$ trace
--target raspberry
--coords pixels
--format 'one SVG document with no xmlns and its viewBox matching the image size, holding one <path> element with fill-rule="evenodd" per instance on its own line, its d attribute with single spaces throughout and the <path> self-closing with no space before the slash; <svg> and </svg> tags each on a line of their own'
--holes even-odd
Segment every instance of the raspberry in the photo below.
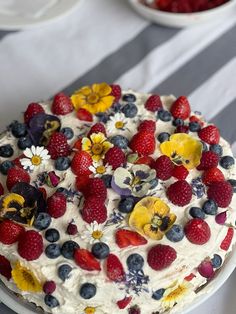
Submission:
<svg viewBox="0 0 236 314">
<path fill-rule="evenodd" d="M 170 266 L 175 260 L 177 256 L 176 251 L 171 246 L 159 244 L 154 246 L 149 250 L 147 260 L 148 263 L 151 268 L 157 271 L 160 271 Z"/>
<path fill-rule="evenodd" d="M 95 196 L 95 197 L 99 198 L 104 201 L 107 197 L 107 190 L 103 180 L 100 178 L 90 178 L 87 183 L 87 187 L 85 189 L 83 193 L 85 198 L 87 198 L 91 196 Z"/>
<path fill-rule="evenodd" d="M 126 160 L 124 152 L 119 148 L 119 147 L 115 146 L 111 148 L 110 148 L 105 155 L 104 162 L 104 164 L 108 164 L 112 166 L 113 170 L 114 170 L 123 165 L 125 165 L 124 164 Z"/>
<path fill-rule="evenodd" d="M 87 135 L 87 137 L 91 137 L 89 136 L 94 133 L 98 133 L 100 132 L 104 134 L 106 137 L 106 131 L 105 126 L 101 123 L 97 123 L 93 125 Z"/>
<path fill-rule="evenodd" d="M 39 258 L 43 252 L 43 240 L 41 234 L 33 230 L 30 230 L 25 232 L 20 236 L 18 244 L 18 252 L 20 256 L 28 261 L 30 261 L 35 260 Z"/>
<path fill-rule="evenodd" d="M 8 259 L 7 260 L 4 256 L 0 255 L 0 274 L 6 278 L 7 278 L 8 282 L 11 279 L 12 275 L 11 276 L 12 269 L 11 265 Z"/>
<path fill-rule="evenodd" d="M 43 286 L 43 290 L 45 294 L 52 294 L 56 289 L 56 283 L 53 281 L 46 281 Z"/>
<path fill-rule="evenodd" d="M 220 139 L 220 133 L 217 127 L 213 125 L 209 125 L 211 126 L 208 126 L 199 130 L 198 134 L 199 138 L 208 144 L 212 145 L 214 144 L 218 144 Z"/>
<path fill-rule="evenodd" d="M 52 196 L 48 198 L 47 203 L 47 211 L 50 216 L 54 218 L 58 218 L 64 215 L 66 211 L 66 198 L 64 194 L 59 192 L 55 192 Z"/>
<path fill-rule="evenodd" d="M 4 188 L 2 184 L 0 182 L 0 195 L 1 197 L 4 193 Z"/>
<path fill-rule="evenodd" d="M 53 100 L 52 107 L 51 109 L 54 114 L 59 115 L 65 115 L 73 111 L 74 108 L 70 99 L 70 98 L 63 93 L 58 93 L 54 98 Z"/>
<path fill-rule="evenodd" d="M 93 116 L 90 112 L 83 108 L 79 108 L 76 114 L 76 115 L 78 119 L 83 121 L 92 122 L 93 120 Z"/>
<path fill-rule="evenodd" d="M 215 182 L 218 182 L 225 181 L 224 175 L 223 174 L 220 169 L 216 168 L 211 168 L 205 171 L 204 172 L 202 177 L 202 181 L 203 181 L 205 185 L 209 185 Z"/>
<path fill-rule="evenodd" d="M 145 104 L 145 108 L 150 111 L 153 112 L 154 112 L 163 108 L 162 102 L 160 96 L 158 95 L 151 95 L 147 100 Z"/>
<path fill-rule="evenodd" d="M 199 218 L 196 218 L 189 220 L 187 224 L 185 225 L 184 230 L 186 236 L 189 241 L 194 244 L 201 245 L 202 245 L 208 242 L 211 236 L 211 231 L 209 225 L 203 220 Z"/>
<path fill-rule="evenodd" d="M 179 180 L 185 180 L 189 173 L 189 171 L 182 165 L 180 166 L 175 166 L 172 172 L 172 176 L 178 179 Z"/>
<path fill-rule="evenodd" d="M 190 203 L 192 196 L 192 189 L 188 182 L 184 180 L 179 180 L 181 181 L 178 181 L 169 186 L 169 187 L 167 190 L 167 195 L 170 201 L 175 205 L 180 206 L 184 206 Z"/>
<path fill-rule="evenodd" d="M 114 96 L 115 98 L 115 102 L 118 102 L 120 100 L 122 92 L 121 89 L 120 85 L 115 84 L 111 84 L 110 86 L 112 89 L 111 96 Z"/>
<path fill-rule="evenodd" d="M 157 159 L 152 165 L 152 167 L 156 170 L 156 174 L 157 178 L 158 178 L 164 181 L 169 179 L 172 175 L 172 173 L 174 166 L 172 162 L 168 156 L 163 155 L 158 158 Z"/>
<path fill-rule="evenodd" d="M 185 120 L 186 119 L 190 116 L 191 110 L 188 100 L 185 96 L 180 96 L 172 105 L 170 111 L 172 115 L 175 119 L 178 118 Z"/>
<path fill-rule="evenodd" d="M 140 308 L 136 305 L 132 306 L 130 309 L 129 307 L 128 314 L 141 314 L 141 312 Z"/>
<path fill-rule="evenodd" d="M 113 254 L 109 254 L 109 255 L 106 262 L 106 270 L 107 276 L 111 281 L 120 282 L 124 280 L 125 278 L 125 272 L 121 262 L 117 256 Z"/>
<path fill-rule="evenodd" d="M 87 187 L 87 185 L 90 179 L 88 175 L 82 175 L 84 176 L 80 176 L 76 177 L 76 184 L 75 182 L 77 190 L 83 193 L 83 191 L 85 191 Z"/>
<path fill-rule="evenodd" d="M 156 129 L 156 122 L 152 120 L 144 120 L 139 124 L 138 131 L 147 131 L 155 133 Z"/>
<path fill-rule="evenodd" d="M 148 131 L 140 131 L 133 136 L 129 144 L 129 146 L 133 152 L 137 152 L 139 155 L 144 156 L 153 154 L 155 150 L 156 143 L 155 138 L 153 133 Z"/>
<path fill-rule="evenodd" d="M 89 169 L 89 168 L 92 164 L 92 158 L 87 152 L 83 151 L 79 152 L 76 152 L 72 160 L 71 164 L 71 168 L 74 174 L 78 176 L 86 176 L 91 174 L 91 172 Z"/>
<path fill-rule="evenodd" d="M 43 108 L 40 104 L 36 103 L 30 103 L 27 108 L 25 112 L 24 113 L 24 120 L 26 124 L 30 124 L 29 123 L 32 117 L 39 113 L 44 113 L 44 109 Z"/>
<path fill-rule="evenodd" d="M 28 173 L 28 172 L 21 168 L 15 167 L 13 167 L 8 170 L 6 185 L 9 191 L 11 190 L 16 183 L 21 182 L 30 183 L 30 177 Z"/>
<path fill-rule="evenodd" d="M 59 157 L 65 157 L 69 155 L 71 151 L 70 147 L 67 142 L 67 139 L 65 135 L 59 132 L 56 132 L 51 135 L 47 148 L 52 159 L 56 159 Z"/>
<path fill-rule="evenodd" d="M 76 225 L 77 224 L 75 224 L 72 222 L 68 224 L 67 229 L 67 234 L 71 235 L 75 235 L 78 234 L 78 229 Z"/>
<path fill-rule="evenodd" d="M 85 200 L 84 205 L 81 212 L 83 220 L 88 223 L 93 223 L 91 222 L 96 221 L 100 224 L 105 222 L 107 218 L 107 211 L 106 206 L 105 206 L 103 201 L 99 198 L 94 196 L 91 196 Z"/>
<path fill-rule="evenodd" d="M 208 198 L 214 200 L 217 204 L 220 207 L 225 208 L 229 206 L 231 202 L 233 194 L 233 189 L 231 185 L 228 181 L 225 181 L 221 182 L 216 182 L 209 186 L 209 188 L 207 192 Z"/>
<path fill-rule="evenodd" d="M 183 126 L 177 126 L 174 133 L 189 133 L 189 126 L 185 125 L 181 125 Z"/>
<path fill-rule="evenodd" d="M 0 223 L 0 242 L 4 244 L 9 245 L 14 243 L 17 242 L 21 234 L 25 231 L 24 227 L 10 220 L 5 220 Z"/>
<path fill-rule="evenodd" d="M 208 170 L 208 169 L 217 167 L 219 161 L 219 157 L 215 152 L 211 151 L 205 151 L 207 152 L 202 152 L 202 154 L 201 158 L 200 163 L 197 168 L 199 170 Z"/>
</svg>

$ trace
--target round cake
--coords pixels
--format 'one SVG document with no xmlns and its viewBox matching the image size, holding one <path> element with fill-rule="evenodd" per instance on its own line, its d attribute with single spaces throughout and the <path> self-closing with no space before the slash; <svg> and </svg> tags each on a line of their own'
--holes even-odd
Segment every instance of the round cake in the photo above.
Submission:
<svg viewBox="0 0 236 314">
<path fill-rule="evenodd" d="M 0 141 L 1 173 L 0 196 L 0 278 L 10 290 L 49 313 L 66 314 L 122 313 L 137 314 L 179 313 L 196 298 L 221 269 L 235 242 L 234 232 L 236 216 L 235 207 L 236 174 L 235 163 L 229 144 L 221 138 L 219 129 L 214 125 L 205 122 L 200 112 L 191 112 L 189 101 L 185 96 L 161 96 L 121 90 L 120 86 L 102 83 L 82 87 L 69 97 L 62 93 L 57 94 L 52 101 L 29 104 L 21 121 L 13 121 L 2 134 Z"/>
</svg>

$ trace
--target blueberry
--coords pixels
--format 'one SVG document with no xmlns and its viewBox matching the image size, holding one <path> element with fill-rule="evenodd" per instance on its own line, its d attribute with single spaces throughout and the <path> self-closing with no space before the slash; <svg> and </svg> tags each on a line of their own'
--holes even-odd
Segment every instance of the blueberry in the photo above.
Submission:
<svg viewBox="0 0 236 314">
<path fill-rule="evenodd" d="M 236 180 L 232 179 L 229 179 L 228 181 L 231 185 L 233 188 L 233 192 L 236 193 Z"/>
<path fill-rule="evenodd" d="M 133 209 L 135 204 L 135 201 L 133 197 L 127 197 L 122 199 L 121 199 L 118 206 L 118 210 L 123 213 L 128 213 L 132 212 Z"/>
<path fill-rule="evenodd" d="M 54 308 L 60 305 L 59 302 L 54 296 L 47 294 L 46 296 L 45 294 L 44 301 L 45 303 L 48 307 L 53 308 Z"/>
<path fill-rule="evenodd" d="M 38 214 L 36 219 L 34 221 L 34 227 L 39 230 L 43 230 L 48 228 L 51 222 L 51 216 L 47 213 L 42 212 Z"/>
<path fill-rule="evenodd" d="M 163 110 L 159 110 L 158 113 L 158 118 L 163 121 L 166 122 L 171 121 L 171 113 L 168 111 Z"/>
<path fill-rule="evenodd" d="M 106 124 L 109 119 L 109 116 L 105 113 L 97 113 L 96 115 L 98 118 L 100 123 L 101 122 L 105 124 Z"/>
<path fill-rule="evenodd" d="M 166 235 L 167 239 L 171 241 L 172 242 L 177 242 L 181 241 L 184 237 L 184 231 L 182 227 L 182 226 L 176 224 L 174 225 L 173 225 L 171 229 L 168 231 L 167 231 Z"/>
<path fill-rule="evenodd" d="M 110 140 L 111 143 L 116 146 L 122 149 L 127 149 L 128 145 L 129 142 L 127 138 L 121 135 L 117 135 L 113 137 Z"/>
<path fill-rule="evenodd" d="M 49 229 L 47 229 L 45 233 L 45 237 L 47 241 L 52 243 L 58 241 L 60 238 L 60 234 L 58 230 L 53 228 Z"/>
<path fill-rule="evenodd" d="M 198 122 L 194 121 L 195 122 L 190 122 L 189 125 L 189 130 L 192 132 L 198 132 L 201 128 L 200 124 Z"/>
<path fill-rule="evenodd" d="M 221 145 L 217 144 L 214 144 L 210 146 L 210 151 L 211 151 L 215 152 L 220 158 L 223 154 L 223 149 Z"/>
<path fill-rule="evenodd" d="M 7 160 L 3 161 L 0 165 L 0 171 L 3 175 L 7 175 L 9 169 L 13 167 L 14 167 L 14 163 L 12 161 Z"/>
<path fill-rule="evenodd" d="M 77 242 L 70 240 L 65 242 L 64 241 L 64 245 L 63 243 L 61 250 L 61 254 L 66 258 L 69 259 L 73 259 L 75 250 L 80 248 L 79 244 Z"/>
<path fill-rule="evenodd" d="M 27 129 L 25 124 L 23 123 L 19 123 L 18 121 L 14 121 L 10 126 L 12 133 L 16 138 L 24 137 L 27 133 Z"/>
<path fill-rule="evenodd" d="M 100 178 L 104 181 L 106 188 L 111 188 L 112 175 L 106 174 L 104 175 Z"/>
<path fill-rule="evenodd" d="M 116 113 L 121 111 L 121 109 L 122 105 L 119 103 L 114 103 L 112 107 L 113 111 Z"/>
<path fill-rule="evenodd" d="M 136 105 L 132 103 L 129 103 L 127 104 L 123 107 L 121 111 L 124 113 L 125 117 L 130 118 L 134 118 L 137 114 L 138 110 Z"/>
<path fill-rule="evenodd" d="M 100 242 L 95 243 L 92 247 L 92 254 L 98 259 L 104 259 L 109 255 L 110 251 L 109 247 L 106 243 Z"/>
<path fill-rule="evenodd" d="M 211 261 L 213 268 L 219 268 L 222 264 L 222 259 L 220 255 L 216 254 L 214 254 L 213 259 L 212 257 Z"/>
<path fill-rule="evenodd" d="M 205 214 L 201 208 L 197 207 L 191 207 L 189 211 L 189 214 L 194 218 L 206 219 L 205 218 Z"/>
<path fill-rule="evenodd" d="M 60 132 L 63 133 L 68 140 L 72 139 L 74 137 L 74 133 L 72 129 L 69 127 L 65 127 L 61 129 Z"/>
<path fill-rule="evenodd" d="M 136 100 L 136 96 L 133 94 L 124 94 L 122 98 L 123 101 L 128 102 L 135 102 Z"/>
<path fill-rule="evenodd" d="M 18 139 L 17 145 L 19 149 L 24 150 L 27 148 L 30 148 L 33 144 L 31 138 L 28 136 L 24 137 L 22 137 Z"/>
<path fill-rule="evenodd" d="M 59 278 L 63 280 L 64 281 L 70 277 L 70 274 L 72 270 L 72 267 L 71 266 L 67 264 L 65 264 L 61 265 L 58 269 L 58 274 Z"/>
<path fill-rule="evenodd" d="M 208 151 L 208 147 L 206 143 L 203 141 L 201 141 L 202 147 L 202 151 L 204 152 Z"/>
<path fill-rule="evenodd" d="M 159 289 L 154 292 L 153 291 L 152 298 L 156 300 L 160 300 L 163 296 L 165 292 L 165 289 L 161 288 L 163 289 Z"/>
<path fill-rule="evenodd" d="M 57 192 L 59 192 L 63 194 L 64 194 L 65 197 L 68 197 L 69 193 L 68 189 L 67 189 L 63 187 L 59 187 L 58 189 L 57 187 Z"/>
<path fill-rule="evenodd" d="M 170 134 L 166 132 L 163 132 L 159 134 L 157 138 L 160 143 L 162 143 L 168 141 L 170 137 Z"/>
<path fill-rule="evenodd" d="M 7 145 L 0 146 L 0 157 L 2 157 L 6 158 L 11 157 L 14 153 L 14 151 L 11 145 L 9 144 L 5 144 Z"/>
<path fill-rule="evenodd" d="M 177 119 L 174 119 L 172 123 L 173 123 L 174 126 L 183 126 L 184 124 L 184 120 L 180 118 L 175 118 Z"/>
<path fill-rule="evenodd" d="M 45 252 L 46 256 L 51 259 L 55 259 L 61 255 L 61 253 L 60 246 L 58 244 L 52 243 L 54 244 L 50 244 L 46 247 Z"/>
<path fill-rule="evenodd" d="M 225 169 L 230 169 L 235 163 L 235 161 L 233 157 L 231 156 L 225 156 L 220 159 L 220 163 L 221 167 L 223 167 Z"/>
<path fill-rule="evenodd" d="M 203 205 L 202 210 L 208 215 L 216 215 L 217 213 L 218 207 L 214 200 L 209 199 L 209 200 L 206 201 Z"/>
<path fill-rule="evenodd" d="M 142 269 L 144 265 L 144 260 L 142 256 L 136 253 L 129 255 L 129 257 L 128 257 L 126 262 L 129 270 L 132 271 L 137 271 L 142 270 Z"/>
<path fill-rule="evenodd" d="M 95 285 L 90 283 L 86 283 L 82 285 L 80 289 L 80 296 L 85 299 L 90 299 L 96 295 L 96 290 L 97 290 Z"/>
<path fill-rule="evenodd" d="M 149 182 L 150 186 L 150 189 L 153 189 L 157 187 L 159 182 L 157 178 L 154 179 Z"/>
<path fill-rule="evenodd" d="M 68 157 L 58 157 L 55 162 L 55 169 L 59 171 L 63 171 L 68 169 L 70 166 L 71 161 L 70 160 Z"/>
</svg>

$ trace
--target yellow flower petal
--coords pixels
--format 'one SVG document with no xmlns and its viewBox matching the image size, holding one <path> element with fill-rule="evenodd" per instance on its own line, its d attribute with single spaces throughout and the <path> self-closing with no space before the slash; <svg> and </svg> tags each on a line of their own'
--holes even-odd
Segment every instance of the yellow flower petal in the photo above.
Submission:
<svg viewBox="0 0 236 314">
<path fill-rule="evenodd" d="M 14 203 L 19 205 L 20 205 L 22 208 L 25 202 L 25 200 L 21 195 L 14 193 L 10 193 L 6 195 L 3 199 L 2 203 L 2 207 L 6 209 L 6 208 L 13 207 Z"/>
<path fill-rule="evenodd" d="M 92 92 L 92 90 L 90 86 L 85 86 L 83 87 L 76 93 L 80 94 L 80 93 L 85 96 L 87 96 L 91 94 Z"/>
<path fill-rule="evenodd" d="M 170 210 L 169 208 L 161 199 L 157 198 L 156 199 L 155 201 L 154 199 L 153 206 L 153 211 L 154 215 L 156 213 L 161 217 L 163 217 L 169 214 Z"/>
<path fill-rule="evenodd" d="M 92 143 L 91 142 L 89 138 L 84 137 L 82 140 L 82 150 L 84 151 L 91 152 Z"/>
<path fill-rule="evenodd" d="M 109 149 L 113 147 L 113 144 L 107 141 L 103 142 L 103 153 L 105 154 Z"/>
<path fill-rule="evenodd" d="M 149 212 L 145 206 L 139 205 L 137 206 L 138 203 L 137 203 L 129 218 L 129 223 L 130 227 L 136 229 L 139 233 L 144 234 L 143 227 L 144 229 L 144 226 L 150 223 L 152 218 L 152 214 Z"/>
<path fill-rule="evenodd" d="M 71 96 L 71 100 L 73 105 L 76 110 L 80 109 L 78 108 L 84 108 L 82 107 L 86 106 L 86 101 L 84 97 L 79 94 L 75 94 Z"/>
<path fill-rule="evenodd" d="M 165 309 L 169 309 L 171 308 L 182 299 L 191 291 L 192 285 L 188 282 L 184 280 L 183 283 L 172 286 L 167 289 L 166 290 L 162 299 L 162 307 Z"/>
<path fill-rule="evenodd" d="M 105 135 L 101 132 L 97 133 L 94 133 L 90 135 L 91 140 L 93 144 L 96 144 L 103 143 L 106 139 Z"/>
<path fill-rule="evenodd" d="M 106 96 L 110 94 L 111 94 L 112 90 L 110 86 L 106 83 L 102 83 L 98 84 L 93 84 L 92 87 L 93 92 L 98 94 L 101 97 Z"/>
</svg>

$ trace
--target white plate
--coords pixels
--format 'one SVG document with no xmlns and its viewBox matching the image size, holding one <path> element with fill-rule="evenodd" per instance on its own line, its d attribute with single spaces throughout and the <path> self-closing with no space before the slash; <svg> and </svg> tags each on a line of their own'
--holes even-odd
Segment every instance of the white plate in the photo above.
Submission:
<svg viewBox="0 0 236 314">
<path fill-rule="evenodd" d="M 229 15 L 236 13 L 236 0 L 232 0 L 220 6 L 210 10 L 194 13 L 171 13 L 152 9 L 140 3 L 139 0 L 129 0 L 132 7 L 141 15 L 147 19 L 153 22 L 163 25 L 173 27 L 184 27 L 202 23 L 215 20 L 220 20 L 227 17 Z"/>
<path fill-rule="evenodd" d="M 81 5 L 84 0 L 60 0 L 59 2 L 52 7 L 47 10 L 45 14 L 44 14 L 39 18 L 35 18 L 16 16 L 12 17 L 7 15 L 4 15 L 0 13 L 0 29 L 3 30 L 13 30 L 28 29 L 45 25 L 66 16 L 72 12 L 74 10 L 75 10 L 78 5 Z"/>
</svg>

